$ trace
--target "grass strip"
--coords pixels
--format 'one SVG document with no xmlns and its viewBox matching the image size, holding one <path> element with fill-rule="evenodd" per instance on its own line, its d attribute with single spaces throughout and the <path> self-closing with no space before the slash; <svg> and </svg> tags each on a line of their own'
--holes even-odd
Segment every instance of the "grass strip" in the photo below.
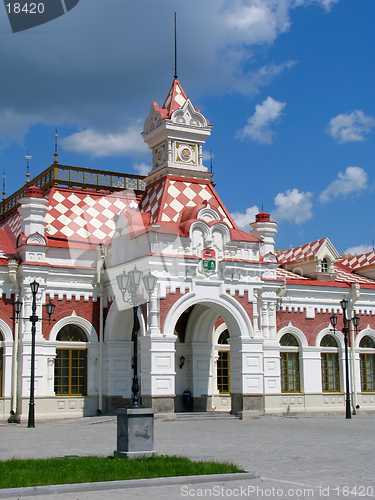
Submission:
<svg viewBox="0 0 375 500">
<path fill-rule="evenodd" d="M 25 460 L 15 459 L 0 462 L 0 489 L 9 488 L 78 483 L 110 481 L 147 478 L 218 474 L 245 472 L 233 464 L 210 461 L 193 461 L 185 457 L 171 456 L 156 456 L 134 459 L 111 457 L 98 457 L 94 456 L 74 458 L 69 457 L 45 459 L 29 459 Z"/>
</svg>

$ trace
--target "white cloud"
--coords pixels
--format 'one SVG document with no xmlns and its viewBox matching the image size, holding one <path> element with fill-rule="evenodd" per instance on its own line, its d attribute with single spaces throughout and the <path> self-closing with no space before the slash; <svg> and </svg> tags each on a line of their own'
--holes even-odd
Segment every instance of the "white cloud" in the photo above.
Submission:
<svg viewBox="0 0 375 500">
<path fill-rule="evenodd" d="M 266 86 L 283 71 L 292 67 L 298 62 L 296 61 L 290 60 L 280 64 L 271 63 L 263 66 L 255 71 L 250 71 L 241 77 L 229 82 L 230 86 L 229 90 L 238 92 L 245 95 L 253 95 L 260 92 L 260 88 Z"/>
<path fill-rule="evenodd" d="M 30 122 L 62 126 L 77 126 L 102 135 L 98 155 L 106 155 L 107 151 L 122 154 L 123 148 L 114 144 L 115 139 L 103 138 L 104 134 L 121 135 L 122 127 L 132 125 L 134 116 L 145 116 L 145 103 L 151 103 L 152 99 L 164 99 L 168 90 L 165 73 L 161 72 L 159 54 L 165 54 L 166 61 L 173 61 L 171 2 L 116 2 L 116 8 L 109 11 L 106 2 L 94 0 L 81 3 L 69 16 L 69 30 L 66 29 L 67 16 L 62 16 L 49 24 L 54 35 L 33 36 L 31 29 L 27 40 L 28 54 L 26 58 L 24 37 L 11 36 L 9 23 L 6 16 L 0 16 L 0 32 L 9 32 L 8 43 L 0 45 L 0 57 L 3 77 L 0 81 L 0 94 L 7 97 L 0 104 L 0 113 L 9 110 L 15 115 L 28 116 L 27 128 L 9 128 L 8 135 L 22 141 Z M 179 19 L 183 20 L 184 29 L 179 31 L 179 45 L 184 66 L 190 70 L 184 71 L 183 86 L 197 100 L 206 95 L 234 92 L 250 95 L 255 93 L 293 65 L 293 61 L 264 63 L 264 48 L 270 45 L 291 27 L 291 13 L 294 8 L 311 3 L 306 0 L 192 0 L 179 3 Z M 82 142 L 90 142 L 88 136 L 68 140 L 70 147 L 85 151 Z M 335 0 L 314 0 L 326 9 L 333 4 Z M 153 36 L 155 25 L 162 28 L 163 36 Z M 27 81 L 28 92 L 24 91 L 25 81 L 23 75 L 32 75 Z M 132 21 L 123 30 L 123 19 Z M 114 47 L 123 47 L 122 57 Z"/>
<path fill-rule="evenodd" d="M 347 248 L 347 249 L 344 253 L 347 255 L 358 255 L 368 253 L 373 251 L 373 246 L 371 245 L 364 245 L 366 244 L 362 245 Z"/>
<path fill-rule="evenodd" d="M 249 138 L 262 144 L 272 144 L 273 134 L 274 134 L 270 127 L 270 124 L 278 119 L 286 105 L 286 102 L 280 102 L 273 99 L 272 97 L 268 96 L 266 100 L 261 104 L 257 104 L 255 107 L 255 112 L 253 116 L 248 119 L 248 124 L 241 130 L 237 131 L 236 137 L 242 139 Z"/>
<path fill-rule="evenodd" d="M 339 0 L 295 0 L 295 5 L 298 6 L 302 6 L 302 5 L 306 6 L 310 4 L 315 3 L 319 4 L 328 11 L 334 4 L 338 3 Z"/>
<path fill-rule="evenodd" d="M 140 175 L 145 176 L 147 176 L 149 172 L 150 172 L 152 167 L 149 165 L 143 162 L 139 164 L 137 163 L 133 164 L 133 167 L 136 172 Z"/>
<path fill-rule="evenodd" d="M 277 208 L 271 213 L 271 218 L 277 222 L 287 221 L 293 224 L 302 224 L 313 217 L 312 208 L 313 205 L 311 200 L 312 196 L 312 192 L 300 192 L 295 188 L 291 190 L 288 190 L 284 193 L 277 194 L 274 201 Z"/>
<path fill-rule="evenodd" d="M 366 116 L 362 110 L 354 110 L 352 113 L 340 114 L 330 120 L 326 130 L 335 140 L 341 144 L 346 142 L 355 141 L 361 141 L 365 140 L 364 135 L 371 132 L 375 125 L 375 119 L 371 116 Z"/>
<path fill-rule="evenodd" d="M 248 231 L 250 230 L 250 223 L 254 222 L 255 220 L 255 215 L 259 213 L 260 209 L 255 205 L 247 209 L 245 214 L 237 211 L 230 214 L 235 222 L 240 229 Z"/>
<path fill-rule="evenodd" d="M 339 172 L 338 179 L 332 182 L 327 188 L 323 190 L 319 197 L 320 203 L 325 203 L 339 197 L 344 198 L 348 195 L 366 189 L 368 186 L 368 177 L 366 172 L 360 167 L 351 167 L 353 166 L 347 168 L 345 172 Z"/>
<path fill-rule="evenodd" d="M 148 149 L 147 145 L 145 144 L 141 135 L 141 129 L 135 126 L 131 126 L 125 132 L 114 134 L 97 132 L 92 129 L 87 129 L 67 137 L 61 139 L 60 142 L 63 148 L 69 151 L 73 151 L 79 153 L 89 154 L 93 157 L 118 156 L 123 156 L 133 154 L 142 154 L 147 153 Z"/>
</svg>

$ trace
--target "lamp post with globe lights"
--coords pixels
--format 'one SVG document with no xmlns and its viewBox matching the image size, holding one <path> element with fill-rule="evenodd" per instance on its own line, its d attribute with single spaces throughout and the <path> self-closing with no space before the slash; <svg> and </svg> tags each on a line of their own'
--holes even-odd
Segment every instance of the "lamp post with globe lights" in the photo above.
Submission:
<svg viewBox="0 0 375 500">
<path fill-rule="evenodd" d="M 340 302 L 341 307 L 343 312 L 343 324 L 342 333 L 344 334 L 345 350 L 345 373 L 346 405 L 346 419 L 352 419 L 351 410 L 350 394 L 349 373 L 348 345 L 349 325 L 349 321 L 350 321 L 347 317 L 347 313 L 349 302 L 347 299 L 343 298 Z M 334 332 L 337 324 L 337 318 L 334 314 L 330 317 L 330 321 L 333 328 Z M 359 327 L 359 318 L 356 314 L 352 319 L 354 325 L 356 329 Z"/>
<path fill-rule="evenodd" d="M 51 315 L 53 314 L 55 306 L 50 300 L 46 305 L 46 310 L 49 319 L 39 318 L 36 313 L 37 308 L 36 299 L 39 287 L 39 283 L 34 278 L 34 281 L 30 285 L 32 296 L 32 313 L 29 318 L 22 318 L 19 316 L 21 312 L 23 304 L 22 302 L 18 300 L 13 303 L 13 308 L 15 316 L 13 319 L 17 321 L 20 319 L 28 319 L 31 323 L 31 364 L 30 387 L 29 412 L 28 417 L 28 428 L 35 428 L 35 400 L 34 396 L 35 392 L 35 349 L 36 323 L 39 321 L 47 320 L 49 323 L 56 320 L 51 320 Z"/>
<path fill-rule="evenodd" d="M 117 276 L 117 282 L 122 295 L 123 300 L 131 305 L 133 309 L 133 354 L 134 358 L 133 367 L 133 373 L 132 390 L 133 394 L 132 401 L 130 408 L 138 408 L 142 407 L 139 399 L 138 366 L 138 350 L 137 327 L 137 317 L 138 307 L 142 301 L 139 296 L 139 289 L 142 282 L 145 289 L 149 296 L 150 297 L 156 286 L 157 278 L 150 273 L 143 275 L 143 272 L 135 268 L 127 273 L 124 270 L 122 274 Z"/>
</svg>

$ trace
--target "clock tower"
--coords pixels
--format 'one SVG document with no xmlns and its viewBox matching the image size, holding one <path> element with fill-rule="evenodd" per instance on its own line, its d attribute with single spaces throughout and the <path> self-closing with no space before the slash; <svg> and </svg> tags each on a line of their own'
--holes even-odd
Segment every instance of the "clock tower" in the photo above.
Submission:
<svg viewBox="0 0 375 500">
<path fill-rule="evenodd" d="M 206 138 L 210 135 L 212 127 L 199 109 L 195 109 L 191 101 L 185 94 L 178 79 L 176 77 L 163 105 L 160 109 L 157 103 L 153 101 L 150 113 L 144 124 L 143 137 L 152 151 L 152 169 L 145 181 L 148 184 L 165 175 L 175 175 L 210 180 L 212 176 L 202 162 L 202 148 Z"/>
</svg>

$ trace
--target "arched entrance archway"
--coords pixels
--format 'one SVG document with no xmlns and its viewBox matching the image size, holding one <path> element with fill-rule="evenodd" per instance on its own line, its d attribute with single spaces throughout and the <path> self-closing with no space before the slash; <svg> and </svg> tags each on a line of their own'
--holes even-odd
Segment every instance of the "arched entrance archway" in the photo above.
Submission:
<svg viewBox="0 0 375 500">
<path fill-rule="evenodd" d="M 202 298 L 200 294 L 188 293 L 175 302 L 169 311 L 162 326 L 162 334 L 169 338 L 173 337 L 177 340 L 175 346 L 175 407 L 176 411 L 183 410 L 182 394 L 185 389 L 191 390 L 194 411 L 210 411 L 215 409 L 215 395 L 219 396 L 217 384 L 217 342 L 219 334 L 217 327 L 218 318 L 222 318 L 222 322 L 230 333 L 228 340 L 228 346 L 230 350 L 231 366 L 229 375 L 231 380 L 230 389 L 228 388 L 227 400 L 232 404 L 232 408 L 235 412 L 244 410 L 244 397 L 250 398 L 249 388 L 246 384 L 250 378 L 246 376 L 250 366 L 246 361 L 256 342 L 249 316 L 241 304 L 234 298 L 226 294 Z M 180 318 L 190 309 L 184 332 L 178 331 Z M 184 363 L 181 368 L 180 358 L 184 357 Z M 226 408 L 230 409 L 230 403 Z"/>
</svg>

